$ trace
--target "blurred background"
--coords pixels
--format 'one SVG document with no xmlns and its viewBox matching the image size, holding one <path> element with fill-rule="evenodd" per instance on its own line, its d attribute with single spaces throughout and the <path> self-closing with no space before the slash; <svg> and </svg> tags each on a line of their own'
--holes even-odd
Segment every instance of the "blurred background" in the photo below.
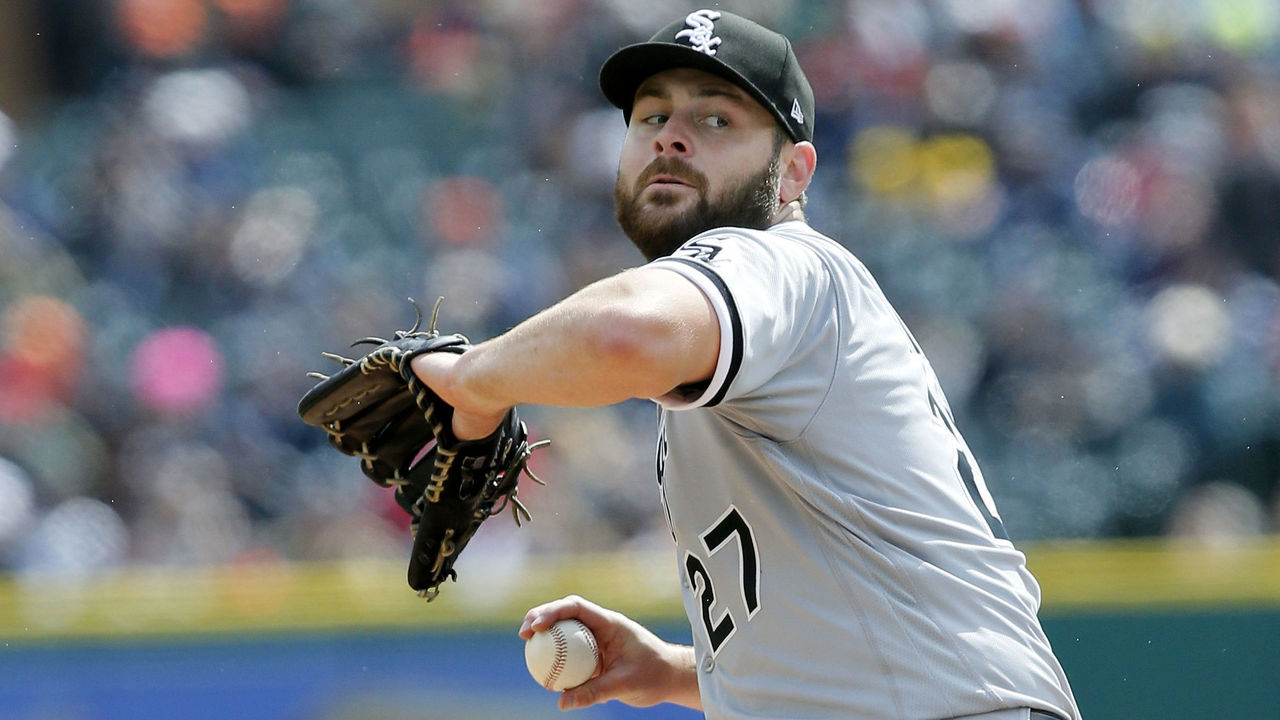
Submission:
<svg viewBox="0 0 1280 720">
<path fill-rule="evenodd" d="M 395 503 L 297 418 L 295 406 L 326 351 L 413 324 L 413 306 L 445 295 L 439 325 L 480 340 L 498 333 L 586 283 L 642 261 L 614 224 L 611 192 L 624 122 L 596 89 L 597 69 L 608 54 L 701 5 L 669 0 L 12 0 L 0 4 L 0 569 L 15 589 L 56 577 L 54 588 L 138 570 L 179 578 L 191 570 L 385 562 L 396 594 L 408 545 L 406 523 Z M 1280 7 L 1271 0 L 746 0 L 716 3 L 789 34 L 816 92 L 819 168 L 808 197 L 811 224 L 843 243 L 870 267 L 931 358 L 1013 538 L 1026 544 L 1168 538 L 1214 549 L 1264 541 L 1280 524 Z M 506 521 L 487 524 L 461 566 L 497 568 L 601 553 L 662 554 L 670 547 L 653 480 L 654 408 L 640 401 L 600 410 L 530 409 L 530 426 L 555 442 L 533 466 L 551 486 L 521 489 L 536 521 L 517 533 Z M 23 639 L 21 609 L 5 631 Z"/>
</svg>

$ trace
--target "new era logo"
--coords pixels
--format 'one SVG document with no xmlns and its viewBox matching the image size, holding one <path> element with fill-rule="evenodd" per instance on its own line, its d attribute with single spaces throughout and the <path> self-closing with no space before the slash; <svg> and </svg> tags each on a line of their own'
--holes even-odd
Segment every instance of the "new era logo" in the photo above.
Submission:
<svg viewBox="0 0 1280 720">
<path fill-rule="evenodd" d="M 799 125 L 803 125 L 805 121 L 805 117 L 800 105 L 799 104 L 798 99 L 793 99 L 793 104 L 790 113 L 791 117 L 795 119 Z"/>
</svg>

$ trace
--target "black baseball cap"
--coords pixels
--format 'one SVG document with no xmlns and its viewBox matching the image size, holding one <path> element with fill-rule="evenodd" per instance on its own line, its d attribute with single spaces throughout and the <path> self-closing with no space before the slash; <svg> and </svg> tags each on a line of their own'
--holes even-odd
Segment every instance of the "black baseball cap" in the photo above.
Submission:
<svg viewBox="0 0 1280 720">
<path fill-rule="evenodd" d="M 688 67 L 716 74 L 742 88 L 770 111 L 794 141 L 813 141 L 814 94 L 787 38 L 754 22 L 728 12 L 704 9 L 693 12 L 663 28 L 647 42 L 622 47 L 606 60 L 600 72 L 600 86 L 606 98 L 623 111 L 624 119 L 629 123 L 636 90 L 645 79 L 664 70 Z"/>
</svg>

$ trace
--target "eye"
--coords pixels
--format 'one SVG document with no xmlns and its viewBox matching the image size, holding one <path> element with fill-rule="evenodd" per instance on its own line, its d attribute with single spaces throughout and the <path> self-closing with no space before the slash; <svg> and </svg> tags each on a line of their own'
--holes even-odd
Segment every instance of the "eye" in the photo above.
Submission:
<svg viewBox="0 0 1280 720">
<path fill-rule="evenodd" d="M 648 125 L 660 125 L 666 122 L 668 116 L 656 113 L 654 114 L 648 115 L 641 118 L 641 122 Z"/>
<path fill-rule="evenodd" d="M 706 116 L 703 120 L 704 123 L 713 128 L 719 129 L 727 127 L 729 123 L 728 119 L 723 116 L 713 114 Z"/>
</svg>

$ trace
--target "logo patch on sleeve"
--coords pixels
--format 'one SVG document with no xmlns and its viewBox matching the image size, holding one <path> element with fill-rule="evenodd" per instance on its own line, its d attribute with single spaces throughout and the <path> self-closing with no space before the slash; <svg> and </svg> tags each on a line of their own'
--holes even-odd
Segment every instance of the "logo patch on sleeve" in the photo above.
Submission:
<svg viewBox="0 0 1280 720">
<path fill-rule="evenodd" d="M 704 263 L 711 263 L 722 250 L 722 246 L 706 240 L 700 240 L 687 243 L 675 251 L 674 255 L 684 257 L 688 259 Z"/>
</svg>

